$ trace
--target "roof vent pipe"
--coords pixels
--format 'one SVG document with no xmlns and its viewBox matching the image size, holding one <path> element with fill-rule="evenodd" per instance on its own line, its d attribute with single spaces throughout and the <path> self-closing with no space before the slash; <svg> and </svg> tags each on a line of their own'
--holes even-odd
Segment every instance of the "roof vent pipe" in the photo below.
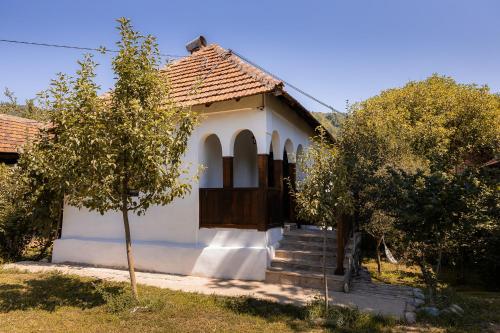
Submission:
<svg viewBox="0 0 500 333">
<path fill-rule="evenodd" d="M 187 51 L 191 53 L 191 54 L 199 50 L 207 45 L 207 44 L 206 40 L 204 36 L 200 35 L 200 36 L 189 42 L 186 46 Z"/>
</svg>

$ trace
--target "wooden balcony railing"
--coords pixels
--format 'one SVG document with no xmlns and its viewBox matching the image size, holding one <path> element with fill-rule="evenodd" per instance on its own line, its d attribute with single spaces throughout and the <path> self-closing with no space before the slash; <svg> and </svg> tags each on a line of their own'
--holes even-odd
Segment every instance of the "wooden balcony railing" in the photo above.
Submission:
<svg viewBox="0 0 500 333">
<path fill-rule="evenodd" d="M 256 229 L 260 231 L 265 231 L 273 227 L 281 226 L 283 222 L 281 208 L 281 191 L 276 188 L 199 188 L 199 204 L 200 208 L 199 215 L 199 226 L 206 228 L 220 227 L 225 228 Z"/>
</svg>

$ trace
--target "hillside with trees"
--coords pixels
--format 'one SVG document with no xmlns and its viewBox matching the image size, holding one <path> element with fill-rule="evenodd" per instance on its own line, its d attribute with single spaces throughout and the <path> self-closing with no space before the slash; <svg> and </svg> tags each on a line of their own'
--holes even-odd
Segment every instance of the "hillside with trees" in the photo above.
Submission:
<svg viewBox="0 0 500 333">
<path fill-rule="evenodd" d="M 340 128 L 345 119 L 347 115 L 343 113 L 337 111 L 333 111 L 329 113 L 321 112 L 311 112 L 325 128 L 325 129 L 335 137 L 339 137 L 338 136 L 340 132 Z"/>
<path fill-rule="evenodd" d="M 35 104 L 35 99 L 30 99 L 26 100 L 24 105 L 19 105 L 15 95 L 12 91 L 7 88 L 6 87 L 3 93 L 4 97 L 4 101 L 0 100 L 0 114 L 5 114 L 25 118 L 31 119 L 39 121 L 44 121 L 48 120 L 49 116 L 48 112 L 43 110 Z"/>
</svg>

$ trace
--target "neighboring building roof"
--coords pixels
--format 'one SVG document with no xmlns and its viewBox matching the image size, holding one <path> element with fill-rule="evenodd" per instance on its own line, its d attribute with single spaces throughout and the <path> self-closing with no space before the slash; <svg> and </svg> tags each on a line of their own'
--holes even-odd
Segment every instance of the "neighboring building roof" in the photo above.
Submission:
<svg viewBox="0 0 500 333">
<path fill-rule="evenodd" d="M 0 153 L 18 153 L 20 148 L 29 140 L 35 137 L 43 126 L 43 124 L 37 121 L 29 119 L 4 114 L 0 114 Z"/>
<path fill-rule="evenodd" d="M 212 44 L 202 48 L 190 55 L 166 66 L 162 71 L 167 75 L 172 89 L 171 96 L 178 104 L 188 106 L 218 102 L 265 93 L 274 93 L 290 106 L 314 128 L 321 124 L 296 100 L 284 90 L 284 83 L 259 69 L 247 63 L 230 51 L 215 44 Z"/>
</svg>

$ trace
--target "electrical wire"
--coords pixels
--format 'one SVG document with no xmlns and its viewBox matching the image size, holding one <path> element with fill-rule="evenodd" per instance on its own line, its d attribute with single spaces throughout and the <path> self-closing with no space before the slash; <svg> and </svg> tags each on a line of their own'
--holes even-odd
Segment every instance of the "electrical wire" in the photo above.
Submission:
<svg viewBox="0 0 500 333">
<path fill-rule="evenodd" d="M 97 48 L 83 47 L 79 46 L 75 46 L 56 44 L 42 43 L 23 41 L 3 39 L 0 39 L 0 42 L 12 43 L 19 44 L 39 46 L 50 47 L 70 49 L 75 49 L 80 50 L 91 51 L 104 52 L 119 53 L 118 50 L 109 49 L 105 47 Z M 169 54 L 160 54 L 159 55 L 164 57 L 171 58 L 179 58 L 183 56 Z"/>
<path fill-rule="evenodd" d="M 318 103 L 335 112 L 340 112 L 330 105 L 322 101 L 308 93 L 296 86 L 284 80 L 278 76 L 262 67 L 244 56 L 233 50 L 229 49 L 229 52 L 232 53 L 242 59 L 242 60 L 255 67 L 267 74 L 282 82 L 286 85 L 291 88 L 310 99 Z M 0 42 L 20 44 L 29 45 L 39 46 L 60 48 L 81 50 L 90 51 L 103 52 L 118 53 L 118 50 L 109 49 L 104 47 L 99 48 L 95 48 L 76 46 L 69 45 L 55 44 L 33 42 L 14 40 L 4 39 L 0 39 Z M 161 53 L 158 55 L 172 59 L 175 58 L 181 58 L 182 56 L 170 54 L 163 54 Z M 211 69 L 208 74 L 209 74 L 213 71 Z"/>
<path fill-rule="evenodd" d="M 315 97 L 299 88 L 297 86 L 293 85 L 286 81 L 269 71 L 265 69 L 259 65 L 233 50 L 229 49 L 231 52 L 249 64 L 257 68 L 267 74 L 282 82 L 287 86 L 293 89 L 303 95 L 318 103 L 335 112 L 340 112 L 331 106 Z"/>
</svg>

